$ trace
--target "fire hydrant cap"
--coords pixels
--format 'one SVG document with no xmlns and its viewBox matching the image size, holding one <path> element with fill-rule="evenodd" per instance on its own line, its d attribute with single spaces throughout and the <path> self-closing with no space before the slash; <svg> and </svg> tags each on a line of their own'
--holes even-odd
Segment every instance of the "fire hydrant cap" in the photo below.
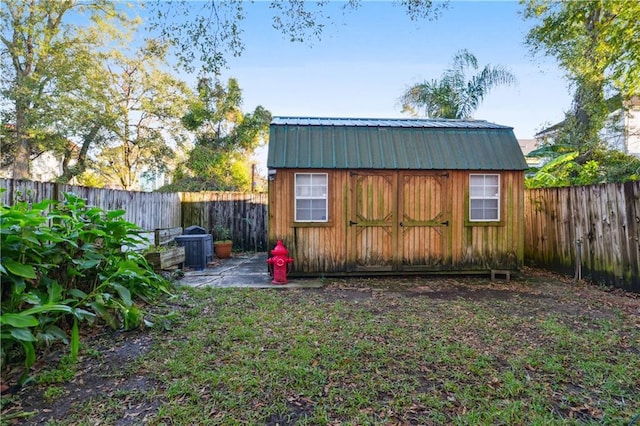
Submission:
<svg viewBox="0 0 640 426">
<path fill-rule="evenodd" d="M 284 246 L 282 242 L 282 240 L 278 240 L 276 245 L 272 251 L 271 252 L 272 255 L 279 255 L 288 256 L 289 252 Z"/>
</svg>

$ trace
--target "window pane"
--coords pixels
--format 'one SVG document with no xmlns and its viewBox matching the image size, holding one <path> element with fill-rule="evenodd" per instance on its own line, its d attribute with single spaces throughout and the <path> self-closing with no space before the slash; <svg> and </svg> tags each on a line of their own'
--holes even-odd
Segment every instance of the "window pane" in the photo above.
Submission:
<svg viewBox="0 0 640 426">
<path fill-rule="evenodd" d="M 312 205 L 311 206 L 311 201 L 313 200 L 305 199 L 299 199 L 301 200 L 297 200 L 296 204 L 298 209 L 310 209 Z"/>
<path fill-rule="evenodd" d="M 312 211 L 311 215 L 313 220 L 326 220 L 326 200 L 311 200 L 311 211 Z"/>
<path fill-rule="evenodd" d="M 499 176 L 497 175 L 484 175 L 484 181 L 485 185 L 489 185 L 497 187 L 499 183 Z"/>
<path fill-rule="evenodd" d="M 296 220 L 299 221 L 306 221 L 311 220 L 311 210 L 305 209 L 297 209 L 296 212 Z"/>
<path fill-rule="evenodd" d="M 496 186 L 486 186 L 484 190 L 484 196 L 487 197 L 496 197 L 498 194 L 498 187 Z"/>
<path fill-rule="evenodd" d="M 499 220 L 498 210 L 498 199 L 475 199 L 470 201 L 470 220 Z"/>
<path fill-rule="evenodd" d="M 311 200 L 296 200 L 296 220 L 311 220 Z"/>
<path fill-rule="evenodd" d="M 485 220 L 498 220 L 499 216 L 498 215 L 498 210 L 496 209 L 487 209 L 489 210 L 485 210 L 484 217 Z"/>
<path fill-rule="evenodd" d="M 484 202 L 484 220 L 496 220 L 499 218 L 498 209 L 498 199 L 485 199 Z"/>
<path fill-rule="evenodd" d="M 321 173 L 302 173 L 295 175 L 295 220 L 300 221 L 327 221 L 327 216 L 328 209 L 327 205 L 328 191 L 328 178 L 327 174 Z"/>
<path fill-rule="evenodd" d="M 311 213 L 311 220 L 322 221 L 326 221 L 326 215 L 324 209 L 320 210 L 312 210 Z"/>
<path fill-rule="evenodd" d="M 471 205 L 470 214 L 470 219 L 473 220 L 481 220 L 484 218 L 483 209 L 483 200 L 470 200 Z"/>
<path fill-rule="evenodd" d="M 310 204 L 308 203 L 298 203 L 296 211 L 296 220 L 301 221 L 307 220 L 311 220 L 326 221 L 327 218 L 325 205 L 323 200 L 316 200 L 321 202 L 317 204 L 315 203 Z"/>
<path fill-rule="evenodd" d="M 315 186 L 311 188 L 311 194 L 309 195 L 316 197 L 326 197 L 326 187 L 324 186 Z"/>
<path fill-rule="evenodd" d="M 484 175 L 470 175 L 470 197 L 481 197 L 485 196 Z"/>
<path fill-rule="evenodd" d="M 296 185 L 310 185 L 312 181 L 312 176 L 309 174 L 296 174 Z"/>
<path fill-rule="evenodd" d="M 323 174 L 313 174 L 315 175 L 311 175 L 311 183 L 314 185 L 318 186 L 322 186 L 326 185 L 327 179 L 327 175 Z"/>
<path fill-rule="evenodd" d="M 475 186 L 483 186 L 484 184 L 484 176 L 482 175 L 470 175 L 470 185 Z"/>
<path fill-rule="evenodd" d="M 480 186 L 471 186 L 470 189 L 470 196 L 473 197 L 482 197 L 484 194 L 484 188 Z"/>
<path fill-rule="evenodd" d="M 485 209 L 489 209 L 496 210 L 497 212 L 498 206 L 498 200 L 496 199 L 485 199 L 484 202 L 484 207 Z"/>
<path fill-rule="evenodd" d="M 299 197 L 307 197 L 311 195 L 311 188 L 308 186 L 296 186 L 296 196 Z"/>
</svg>

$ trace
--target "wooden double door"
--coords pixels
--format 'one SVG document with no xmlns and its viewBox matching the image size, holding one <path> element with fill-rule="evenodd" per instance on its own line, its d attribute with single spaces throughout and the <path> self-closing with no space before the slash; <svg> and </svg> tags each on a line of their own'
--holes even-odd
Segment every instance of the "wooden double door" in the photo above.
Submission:
<svg viewBox="0 0 640 426">
<path fill-rule="evenodd" d="M 348 241 L 349 259 L 356 259 L 349 269 L 358 271 L 446 270 L 447 249 L 449 236 L 449 215 L 451 200 L 448 194 L 449 178 L 448 173 L 432 173 L 409 171 L 358 171 L 350 173 L 350 188 L 351 196 Z"/>
</svg>

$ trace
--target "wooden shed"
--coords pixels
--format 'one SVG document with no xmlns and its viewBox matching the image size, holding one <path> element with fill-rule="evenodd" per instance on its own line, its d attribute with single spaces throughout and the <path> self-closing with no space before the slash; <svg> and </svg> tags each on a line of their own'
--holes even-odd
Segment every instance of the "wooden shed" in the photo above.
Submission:
<svg viewBox="0 0 640 426">
<path fill-rule="evenodd" d="M 475 120 L 310 118 L 294 117 L 275 117 L 271 123 L 267 166 L 269 170 L 268 233 L 269 247 L 273 247 L 278 239 L 282 239 L 294 259 L 292 275 L 330 275 L 433 272 L 488 272 L 492 269 L 517 270 L 522 266 L 524 249 L 524 171 L 527 165 L 511 127 Z"/>
</svg>

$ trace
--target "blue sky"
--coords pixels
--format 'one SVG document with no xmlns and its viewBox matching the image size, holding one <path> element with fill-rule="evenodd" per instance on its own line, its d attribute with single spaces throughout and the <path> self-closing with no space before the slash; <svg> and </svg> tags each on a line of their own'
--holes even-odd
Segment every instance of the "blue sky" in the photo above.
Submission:
<svg viewBox="0 0 640 426">
<path fill-rule="evenodd" d="M 532 23 L 524 21 L 518 12 L 523 8 L 516 2 L 470 2 L 452 1 L 436 21 L 411 22 L 402 8 L 390 2 L 365 1 L 359 9 L 346 15 L 337 12 L 334 23 L 326 27 L 321 41 L 314 41 L 312 45 L 291 42 L 271 27 L 271 12 L 266 3 L 246 4 L 248 18 L 243 22 L 245 50 L 241 57 L 229 59 L 229 69 L 223 71 L 222 78 L 235 77 L 243 90 L 244 110 L 250 110 L 259 104 L 280 116 L 383 117 L 405 117 L 397 100 L 409 85 L 427 79 L 439 78 L 457 51 L 466 48 L 477 57 L 480 65 L 493 64 L 505 66 L 515 74 L 519 82 L 517 86 L 499 88 L 490 93 L 473 117 L 512 126 L 517 137 L 523 139 L 531 138 L 544 126 L 561 120 L 571 101 L 568 84 L 552 58 L 532 58 L 524 44 L 524 36 Z M 331 8 L 338 10 L 340 4 L 332 3 Z"/>
</svg>

